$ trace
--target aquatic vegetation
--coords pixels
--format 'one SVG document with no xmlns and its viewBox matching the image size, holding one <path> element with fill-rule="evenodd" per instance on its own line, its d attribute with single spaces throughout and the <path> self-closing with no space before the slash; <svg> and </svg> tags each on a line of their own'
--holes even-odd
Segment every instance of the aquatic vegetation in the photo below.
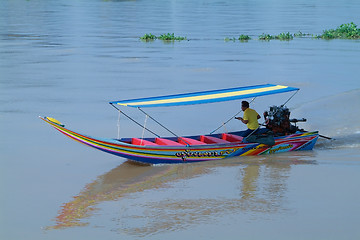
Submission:
<svg viewBox="0 0 360 240">
<path fill-rule="evenodd" d="M 251 39 L 248 35 L 243 35 L 243 34 L 239 36 L 238 40 L 243 41 L 247 41 Z"/>
<path fill-rule="evenodd" d="M 280 33 L 279 35 L 271 36 L 273 35 L 262 33 L 264 34 L 260 35 L 258 39 L 261 40 L 269 41 L 274 39 L 279 40 L 286 40 L 288 41 L 293 39 L 293 35 L 288 32 L 286 33 Z"/>
<path fill-rule="evenodd" d="M 234 41 L 238 40 L 242 42 L 245 42 L 249 40 L 252 40 L 250 39 L 252 38 L 247 35 L 245 35 L 241 34 L 238 38 L 237 40 L 235 37 L 230 38 L 228 37 L 227 37 L 223 40 L 227 42 L 230 41 L 236 42 Z"/>
<path fill-rule="evenodd" d="M 356 27 L 358 26 L 352 22 L 351 23 L 345 24 L 340 25 L 337 29 L 324 30 L 322 35 L 318 35 L 316 36 L 317 38 L 328 39 L 360 39 L 360 29 Z"/>
<path fill-rule="evenodd" d="M 260 35 L 258 39 L 261 40 L 269 41 L 273 39 L 275 39 L 275 37 L 269 34 L 262 33 L 264 34 Z"/>
<path fill-rule="evenodd" d="M 163 34 L 156 38 L 166 41 L 173 41 L 178 40 L 178 41 L 182 40 L 186 40 L 186 37 L 178 37 L 174 35 L 174 33 L 171 34 L 170 33 L 164 34 Z"/>
<path fill-rule="evenodd" d="M 186 40 L 186 37 L 177 37 L 173 34 L 175 33 L 169 34 L 171 33 L 163 34 L 159 36 L 158 37 L 150 33 L 148 34 L 146 34 L 142 37 L 140 37 L 141 40 L 148 41 L 152 41 L 158 39 L 160 39 L 166 41 L 171 41 L 178 40 L 178 41 L 182 40 Z"/>
<path fill-rule="evenodd" d="M 231 41 L 235 42 L 236 40 L 236 38 L 235 37 L 231 38 L 227 37 L 223 40 L 227 42 L 230 41 Z"/>
<path fill-rule="evenodd" d="M 288 32 L 286 33 L 280 33 L 280 34 L 275 36 L 275 40 L 276 39 L 283 41 L 288 41 L 293 39 L 293 35 Z"/>
<path fill-rule="evenodd" d="M 303 33 L 300 31 L 296 32 L 298 33 L 294 33 L 294 37 L 301 37 L 312 36 L 312 34 L 307 33 Z"/>
<path fill-rule="evenodd" d="M 157 37 L 156 36 L 150 33 L 148 34 L 146 34 L 142 37 L 139 38 L 142 40 L 148 41 L 155 40 Z"/>
<path fill-rule="evenodd" d="M 350 23 L 340 25 L 337 29 L 324 30 L 322 35 L 315 35 L 307 33 L 302 33 L 300 30 L 296 33 L 292 34 L 289 32 L 284 32 L 277 35 L 272 35 L 264 33 L 259 36 L 258 40 L 268 41 L 273 40 L 288 41 L 293 40 L 294 37 L 300 37 L 298 38 L 310 36 L 321 39 L 360 39 L 360 28 L 357 28 L 357 25 L 352 22 Z M 146 41 L 152 41 L 158 39 L 165 41 L 176 41 L 187 40 L 186 37 L 177 36 L 173 33 L 169 33 L 158 36 L 154 35 L 150 33 L 140 37 L 141 40 Z M 228 37 L 224 38 L 225 42 L 233 41 L 234 42 L 237 40 L 244 42 L 251 40 L 251 37 L 247 35 L 241 34 L 238 38 L 232 37 Z"/>
</svg>

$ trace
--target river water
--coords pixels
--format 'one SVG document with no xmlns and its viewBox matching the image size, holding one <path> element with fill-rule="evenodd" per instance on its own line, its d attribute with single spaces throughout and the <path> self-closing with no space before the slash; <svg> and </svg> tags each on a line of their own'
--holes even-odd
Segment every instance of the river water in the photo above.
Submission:
<svg viewBox="0 0 360 240">
<path fill-rule="evenodd" d="M 270 1 L 258 0 L 253 1 L 210 0 L 102 1 L 98 0 L 84 1 L 1 0 L 0 5 L 0 158 L 1 164 L 0 239 L 8 239 L 271 239 L 360 239 L 359 219 L 360 183 L 360 80 L 359 75 L 360 57 L 360 40 L 320 40 L 308 36 L 288 41 L 258 41 L 257 37 L 263 33 L 275 35 L 283 32 L 321 34 L 323 30 L 352 22 L 360 24 L 360 2 L 355 0 L 340 1 L 274 0 Z M 320 139 L 314 150 L 257 157 L 236 158 L 225 161 L 180 165 L 142 166 L 129 163 L 123 159 L 91 149 L 65 138 L 38 119 L 39 114 L 55 117 L 74 130 L 98 137 L 116 137 L 118 114 L 107 102 L 116 100 L 260 84 L 266 83 L 281 84 L 301 88 L 287 105 L 292 111 L 292 117 L 309 119 L 300 127 L 317 131 L 336 140 Z M 150 109 L 149 113 L 178 134 L 198 134 L 211 132 L 239 110 L 239 101 L 188 107 Z M 292 94 L 281 94 L 257 99 L 250 105 L 260 113 L 270 106 L 283 104 Z M 187 37 L 186 41 L 164 42 L 160 40 L 145 42 L 138 38 L 147 33 L 158 35 L 166 33 Z M 143 130 L 120 116 L 120 137 L 141 136 Z M 223 41 L 227 38 L 237 38 L 241 33 L 253 37 L 249 42 Z M 232 120 L 226 127 L 226 131 L 244 129 L 244 125 Z M 144 123 L 144 116 L 131 109 L 125 109 L 139 122 Z M 148 126 L 164 135 L 168 134 L 149 121 Z"/>
</svg>

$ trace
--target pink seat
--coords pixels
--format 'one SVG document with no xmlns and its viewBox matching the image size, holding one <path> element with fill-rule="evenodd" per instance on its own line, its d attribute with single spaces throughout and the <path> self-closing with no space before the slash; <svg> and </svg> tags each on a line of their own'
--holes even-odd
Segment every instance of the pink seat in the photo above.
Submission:
<svg viewBox="0 0 360 240">
<path fill-rule="evenodd" d="M 206 143 L 193 139 L 190 138 L 180 137 L 179 136 L 178 141 L 179 143 L 185 145 L 206 145 Z"/>
<path fill-rule="evenodd" d="M 155 141 L 156 144 L 161 145 L 177 146 L 183 146 L 183 144 L 181 144 L 178 142 L 173 141 L 168 139 L 160 138 L 156 138 Z"/>
<path fill-rule="evenodd" d="M 144 146 L 147 145 L 159 145 L 155 143 L 147 140 L 136 138 L 132 138 L 132 144 L 136 145 L 140 145 Z"/>
<path fill-rule="evenodd" d="M 230 142 L 241 142 L 243 139 L 243 137 L 236 135 L 232 134 L 228 134 L 224 133 L 222 135 L 222 139 Z"/>
<path fill-rule="evenodd" d="M 218 143 L 220 144 L 229 143 L 229 141 L 222 139 L 211 136 L 207 136 L 203 135 L 201 136 L 200 137 L 200 141 L 204 142 L 208 144 L 214 144 Z"/>
</svg>

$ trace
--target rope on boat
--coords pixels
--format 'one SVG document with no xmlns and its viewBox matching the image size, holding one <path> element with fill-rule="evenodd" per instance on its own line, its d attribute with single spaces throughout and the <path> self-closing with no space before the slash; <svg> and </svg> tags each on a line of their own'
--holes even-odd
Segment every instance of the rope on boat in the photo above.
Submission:
<svg viewBox="0 0 360 240">
<path fill-rule="evenodd" d="M 166 130 L 172 134 L 176 137 L 179 138 L 179 136 L 166 127 L 158 121 L 152 117 L 139 107 L 138 106 L 138 110 L 140 110 L 142 112 L 148 117 L 158 124 Z M 183 139 L 181 140 L 187 144 L 186 146 L 188 147 L 191 145 L 187 142 L 185 142 L 187 141 Z"/>
<path fill-rule="evenodd" d="M 118 131 L 118 135 L 117 139 L 120 139 L 120 115 L 121 115 L 119 110 L 118 119 L 117 125 Z"/>
<path fill-rule="evenodd" d="M 135 120 L 126 114 L 122 111 L 112 104 L 110 103 L 113 107 L 119 111 L 119 113 L 121 113 L 136 124 L 142 128 L 143 128 L 153 134 L 158 137 L 160 137 L 160 136 L 147 128 L 143 126 L 143 125 L 139 123 Z"/>
<path fill-rule="evenodd" d="M 212 134 L 218 130 L 222 127 L 224 126 L 225 128 L 225 125 L 240 113 L 243 111 L 241 110 L 238 112 L 225 122 L 223 123 L 222 124 L 222 125 L 217 128 L 210 133 L 211 134 Z"/>
<path fill-rule="evenodd" d="M 144 126 L 141 139 L 140 145 L 142 145 L 143 140 L 146 126 L 147 121 L 148 117 L 148 115 L 146 115 L 144 123 Z"/>
<path fill-rule="evenodd" d="M 139 123 L 135 120 L 126 114 L 118 108 L 111 103 L 110 103 L 114 108 L 118 110 L 119 114 L 121 113 L 129 119 L 135 123 L 142 128 L 143 128 L 143 135 L 144 137 L 144 130 L 146 130 L 155 135 L 155 136 L 160 138 L 160 136 L 147 128 L 146 127 L 144 124 L 144 126 Z M 149 115 L 142 110 L 143 109 L 137 108 L 141 111 L 148 117 L 149 117 L 161 126 L 177 137 L 180 137 L 174 133 L 160 123 Z M 181 140 L 187 144 L 186 146 L 188 147 L 191 145 L 183 139 Z M 146 118 L 145 123 L 146 125 L 146 120 L 147 120 Z M 119 136 L 118 139 L 120 139 Z M 141 138 L 143 139 L 143 137 Z M 120 117 L 119 118 L 120 120 Z"/>
<path fill-rule="evenodd" d="M 147 116 L 158 124 L 166 130 L 172 134 L 177 137 L 179 137 L 179 136 L 170 130 L 162 124 L 148 114 L 139 107 L 138 106 L 138 110 L 139 110 L 145 114 Z"/>
<path fill-rule="evenodd" d="M 224 129 L 224 133 L 228 133 L 227 129 L 225 124 L 223 124 Z"/>
<path fill-rule="evenodd" d="M 225 128 L 225 124 L 226 124 L 231 121 L 235 117 L 243 111 L 241 110 L 238 112 L 226 121 L 227 122 L 221 123 L 223 124 L 211 132 L 209 133 L 212 134 L 218 130 L 222 127 L 224 126 Z M 250 103 L 252 103 L 256 98 L 255 96 L 251 101 Z"/>
</svg>

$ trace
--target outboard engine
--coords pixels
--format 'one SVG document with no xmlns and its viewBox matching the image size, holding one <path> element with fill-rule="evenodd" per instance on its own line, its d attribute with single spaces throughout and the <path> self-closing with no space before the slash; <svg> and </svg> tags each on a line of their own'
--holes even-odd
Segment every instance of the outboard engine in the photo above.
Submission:
<svg viewBox="0 0 360 240">
<path fill-rule="evenodd" d="M 296 124 L 298 122 L 303 122 L 307 120 L 305 119 L 291 119 L 290 121 L 290 112 L 288 108 L 283 106 L 271 106 L 269 111 L 264 113 L 264 115 L 266 122 L 266 127 L 271 130 L 274 134 L 279 135 L 284 135 L 294 133 L 298 130 L 299 130 L 297 126 L 296 125 L 294 126 L 290 124 L 292 122 Z"/>
</svg>

